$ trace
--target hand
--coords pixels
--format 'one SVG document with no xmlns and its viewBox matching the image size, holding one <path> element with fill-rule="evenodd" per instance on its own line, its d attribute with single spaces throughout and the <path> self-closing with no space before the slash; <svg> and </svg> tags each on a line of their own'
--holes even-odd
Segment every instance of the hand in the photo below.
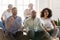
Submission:
<svg viewBox="0 0 60 40">
<path fill-rule="evenodd" d="M 23 31 L 23 26 L 20 26 L 20 30 Z"/>
<path fill-rule="evenodd" d="M 50 31 L 52 29 L 47 29 L 45 30 Z"/>
<path fill-rule="evenodd" d="M 50 38 L 50 34 L 47 32 L 45 32 L 47 37 L 48 35 Z"/>
<path fill-rule="evenodd" d="M 28 31 L 29 30 L 25 29 L 23 31 L 28 33 Z"/>
<path fill-rule="evenodd" d="M 10 23 L 13 23 L 14 19 L 12 16 L 9 20 Z"/>
<path fill-rule="evenodd" d="M 10 20 L 6 23 L 5 24 L 7 29 L 10 29 L 12 24 L 14 20 L 14 18 L 12 16 L 11 18 L 7 20 Z"/>
<path fill-rule="evenodd" d="M 57 26 L 55 26 L 54 29 L 55 31 L 57 28 Z"/>
</svg>

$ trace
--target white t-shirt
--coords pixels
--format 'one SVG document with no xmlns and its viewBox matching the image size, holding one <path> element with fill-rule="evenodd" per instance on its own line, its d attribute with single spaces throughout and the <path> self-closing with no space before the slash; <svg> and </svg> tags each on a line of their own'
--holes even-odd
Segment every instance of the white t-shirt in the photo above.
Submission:
<svg viewBox="0 0 60 40">
<path fill-rule="evenodd" d="M 46 28 L 50 29 L 54 29 L 54 28 L 51 22 L 52 19 L 50 18 L 47 19 L 41 18 L 43 22 L 43 24 Z"/>
<path fill-rule="evenodd" d="M 31 11 L 33 10 L 26 9 L 24 12 L 24 17 L 27 18 L 25 17 L 30 17 L 31 15 Z"/>
<path fill-rule="evenodd" d="M 5 11 L 2 16 L 4 18 L 2 19 L 6 21 L 7 19 L 8 18 L 13 14 L 7 11 Z"/>
</svg>

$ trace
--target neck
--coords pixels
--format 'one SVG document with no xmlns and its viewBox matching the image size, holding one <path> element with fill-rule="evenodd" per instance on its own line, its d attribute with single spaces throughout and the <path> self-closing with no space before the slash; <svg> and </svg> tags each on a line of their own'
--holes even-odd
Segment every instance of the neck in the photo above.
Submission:
<svg viewBox="0 0 60 40">
<path fill-rule="evenodd" d="M 7 9 L 8 12 L 12 12 L 12 10 L 11 9 Z"/>
<path fill-rule="evenodd" d="M 33 10 L 31 9 L 33 8 L 29 9 L 29 10 Z"/>
<path fill-rule="evenodd" d="M 45 19 L 47 19 L 47 16 L 44 16 Z"/>
<path fill-rule="evenodd" d="M 32 17 L 33 21 L 35 18 L 36 17 Z"/>
<path fill-rule="evenodd" d="M 16 15 L 13 15 L 14 19 L 16 18 Z"/>
</svg>

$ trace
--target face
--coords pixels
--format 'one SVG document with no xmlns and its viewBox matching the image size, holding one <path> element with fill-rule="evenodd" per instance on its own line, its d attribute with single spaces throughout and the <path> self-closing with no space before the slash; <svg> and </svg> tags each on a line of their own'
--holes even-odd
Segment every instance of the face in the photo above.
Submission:
<svg viewBox="0 0 60 40">
<path fill-rule="evenodd" d="M 36 16 L 36 12 L 34 11 L 33 10 L 31 14 L 32 18 L 35 18 Z"/>
<path fill-rule="evenodd" d="M 29 9 L 33 9 L 33 4 L 30 4 L 28 5 Z"/>
<path fill-rule="evenodd" d="M 17 9 L 15 7 L 12 11 L 13 15 L 17 15 Z"/>
<path fill-rule="evenodd" d="M 8 5 L 8 9 L 12 9 L 13 6 L 12 5 Z"/>
<path fill-rule="evenodd" d="M 45 10 L 44 12 L 44 16 L 48 17 L 49 13 L 48 10 Z"/>
</svg>

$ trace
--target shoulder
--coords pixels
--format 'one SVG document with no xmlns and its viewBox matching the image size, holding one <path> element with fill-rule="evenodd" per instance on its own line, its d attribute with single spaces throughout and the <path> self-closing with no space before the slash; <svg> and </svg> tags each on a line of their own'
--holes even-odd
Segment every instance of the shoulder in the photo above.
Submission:
<svg viewBox="0 0 60 40">
<path fill-rule="evenodd" d="M 17 16 L 16 20 L 21 21 L 22 21 L 22 18 L 18 16 Z"/>
<path fill-rule="evenodd" d="M 48 18 L 48 20 L 52 21 L 54 19 L 52 18 Z"/>
<path fill-rule="evenodd" d="M 26 9 L 24 10 L 28 10 L 30 9 Z"/>
<path fill-rule="evenodd" d="M 21 17 L 19 16 L 16 17 L 19 19 L 21 19 Z"/>
<path fill-rule="evenodd" d="M 43 18 L 38 18 L 38 22 L 40 23 L 44 23 L 45 22 L 41 19 Z"/>
<path fill-rule="evenodd" d="M 5 13 L 9 11 L 6 10 L 2 13 Z"/>
<path fill-rule="evenodd" d="M 29 10 L 30 9 L 26 9 L 24 10 L 25 12 Z"/>
<path fill-rule="evenodd" d="M 40 20 L 39 21 L 42 19 L 37 17 L 36 16 L 36 20 Z"/>
<path fill-rule="evenodd" d="M 7 10 L 3 12 L 3 15 L 5 15 L 7 11 Z"/>
<path fill-rule="evenodd" d="M 6 19 L 8 20 L 13 17 L 11 16 Z"/>
<path fill-rule="evenodd" d="M 52 17 L 49 19 L 54 20 Z"/>
<path fill-rule="evenodd" d="M 39 21 L 41 19 L 37 17 L 36 16 L 36 20 Z"/>
<path fill-rule="evenodd" d="M 31 17 L 30 17 L 24 20 L 26 21 L 23 22 L 27 22 L 31 20 Z"/>
</svg>

